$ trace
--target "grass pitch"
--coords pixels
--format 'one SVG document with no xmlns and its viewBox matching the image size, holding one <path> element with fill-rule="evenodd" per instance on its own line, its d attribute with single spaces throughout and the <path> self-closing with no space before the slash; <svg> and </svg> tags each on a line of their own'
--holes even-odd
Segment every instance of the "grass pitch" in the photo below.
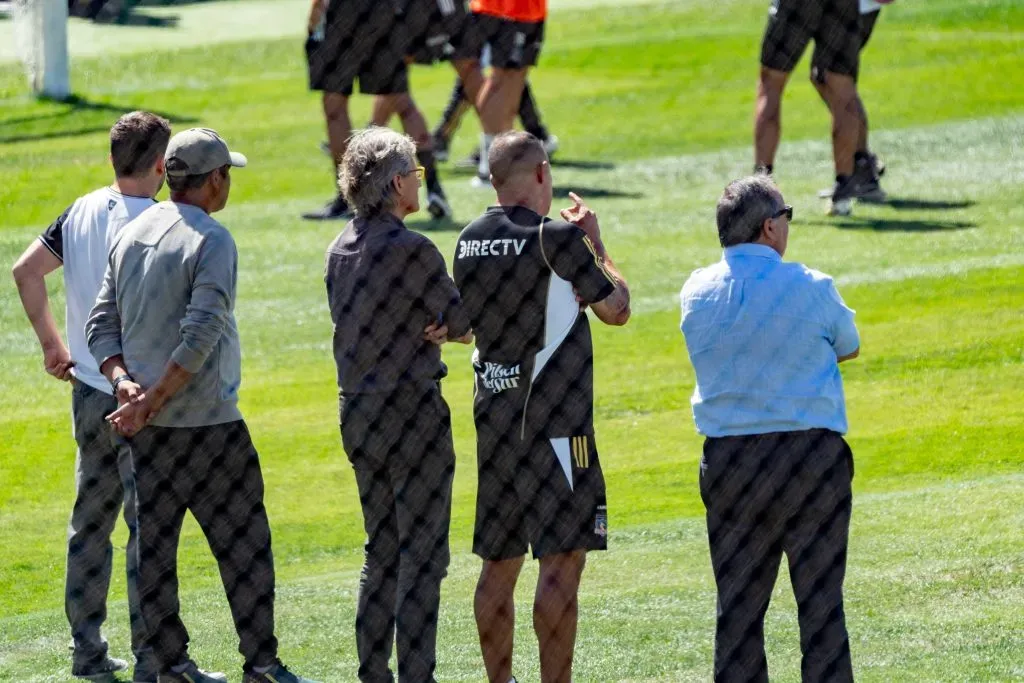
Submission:
<svg viewBox="0 0 1024 683">
<path fill-rule="evenodd" d="M 1014 0 L 898 2 L 884 11 L 863 60 L 861 90 L 873 124 L 872 145 L 891 166 L 883 183 L 894 199 L 887 206 L 857 206 L 853 218 L 827 219 L 815 194 L 831 176 L 828 115 L 798 66 L 786 97 L 777 180 L 796 213 L 788 257 L 833 274 L 859 319 L 863 357 L 843 366 L 857 469 L 846 604 L 856 672 L 862 681 L 1011 681 L 1024 676 L 1024 314 L 1024 5 Z M 714 593 L 697 484 L 700 444 L 688 410 L 693 381 L 679 328 L 675 295 L 691 270 L 718 258 L 713 205 L 726 181 L 750 171 L 754 80 L 766 2 L 553 0 L 547 43 L 533 82 L 545 121 L 564 143 L 554 166 L 556 189 L 578 191 L 600 212 L 606 243 L 635 292 L 634 318 L 624 330 L 595 327 L 598 437 L 609 487 L 611 551 L 591 557 L 583 582 L 576 681 L 694 681 L 710 679 Z M 263 461 L 278 570 L 278 621 L 283 657 L 294 669 L 323 681 L 354 681 L 354 609 L 362 534 L 356 487 L 339 442 L 329 320 L 322 280 L 323 251 L 342 225 L 301 222 L 296 215 L 331 196 L 330 173 L 316 146 L 324 134 L 317 98 L 305 90 L 301 40 L 306 0 L 234 1 L 142 10 L 168 26 L 100 27 L 72 22 L 74 104 L 38 103 L 25 96 L 22 73 L 0 50 L 0 260 L 7 263 L 78 195 L 108 181 L 105 133 L 119 112 L 145 107 L 169 115 L 177 129 L 199 124 L 216 128 L 252 161 L 235 179 L 231 205 L 218 217 L 234 232 L 240 252 L 238 319 L 244 348 L 242 405 Z M 67 387 L 47 378 L 11 280 L 0 289 L 0 546 L 0 680 L 61 681 L 70 679 L 63 601 L 64 530 L 71 503 L 73 454 Z M 469 554 L 475 485 L 469 349 L 446 348 L 457 454 L 452 570 L 443 590 L 438 680 L 484 680 L 470 606 L 478 562 Z M 237 676 L 240 660 L 213 560 L 195 524 L 187 524 L 180 559 L 183 608 L 197 661 Z M 768 617 L 768 648 L 773 680 L 800 680 L 795 608 L 784 567 Z M 492 199 L 447 171 L 444 178 L 459 220 L 439 227 L 414 217 L 450 258 L 457 231 Z M 529 613 L 535 567 L 528 564 L 520 587 L 516 671 L 521 681 L 539 678 Z M 441 65 L 411 74 L 416 97 L 433 123 L 446 98 L 453 71 Z M 115 572 L 107 631 L 115 656 L 128 655 L 123 574 Z M 476 141 L 476 124 L 467 119 L 452 152 L 460 156 Z M 354 121 L 368 118 L 368 100 L 355 98 Z M 10 21 L 0 21 L 0 44 L 9 45 Z M 60 276 L 51 279 L 52 292 L 62 299 Z"/>
</svg>

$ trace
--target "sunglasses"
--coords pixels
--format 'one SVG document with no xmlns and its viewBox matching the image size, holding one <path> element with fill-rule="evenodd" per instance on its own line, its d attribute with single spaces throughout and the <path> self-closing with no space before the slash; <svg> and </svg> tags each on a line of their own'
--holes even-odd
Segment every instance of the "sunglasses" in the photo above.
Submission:
<svg viewBox="0 0 1024 683">
<path fill-rule="evenodd" d="M 783 215 L 786 215 L 787 219 L 791 221 L 793 217 L 793 207 L 790 205 L 784 205 L 779 211 L 770 217 L 775 220 Z"/>
</svg>

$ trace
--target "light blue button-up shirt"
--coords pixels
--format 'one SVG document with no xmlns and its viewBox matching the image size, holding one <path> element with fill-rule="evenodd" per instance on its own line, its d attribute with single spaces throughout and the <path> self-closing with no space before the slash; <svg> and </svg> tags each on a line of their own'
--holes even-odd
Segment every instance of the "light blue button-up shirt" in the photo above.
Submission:
<svg viewBox="0 0 1024 683">
<path fill-rule="evenodd" d="M 859 348 L 859 337 L 854 322 L 854 311 L 845 305 L 830 277 L 799 264 L 784 262 L 775 250 L 765 245 L 745 244 L 725 248 L 722 261 L 694 272 L 681 290 L 682 330 L 697 382 L 691 401 L 697 431 L 709 437 L 756 434 L 823 428 L 845 433 L 848 429 L 842 381 L 836 358 L 850 354 Z"/>
</svg>

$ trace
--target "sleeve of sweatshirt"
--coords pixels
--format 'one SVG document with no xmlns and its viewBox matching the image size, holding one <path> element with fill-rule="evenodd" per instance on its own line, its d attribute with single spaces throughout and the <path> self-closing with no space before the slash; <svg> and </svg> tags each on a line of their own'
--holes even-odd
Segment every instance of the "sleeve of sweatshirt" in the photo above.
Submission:
<svg viewBox="0 0 1024 683">
<path fill-rule="evenodd" d="M 109 259 L 97 298 L 86 324 L 86 336 L 89 350 L 100 368 L 107 359 L 122 354 L 121 320 L 116 299 L 116 284 L 114 272 Z"/>
<path fill-rule="evenodd" d="M 197 255 L 190 301 L 186 308 L 186 313 L 180 324 L 181 341 L 170 358 L 188 372 L 194 374 L 198 373 L 217 344 L 224 330 L 233 306 L 236 284 L 237 262 L 237 251 L 233 240 L 226 229 L 209 234 L 204 240 Z"/>
</svg>

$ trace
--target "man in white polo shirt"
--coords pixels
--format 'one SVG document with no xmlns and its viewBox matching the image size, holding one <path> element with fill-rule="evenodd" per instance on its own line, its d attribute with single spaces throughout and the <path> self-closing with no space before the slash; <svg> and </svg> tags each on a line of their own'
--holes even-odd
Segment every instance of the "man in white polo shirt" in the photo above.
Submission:
<svg viewBox="0 0 1024 683">
<path fill-rule="evenodd" d="M 129 529 L 127 584 L 132 627 L 132 648 L 136 658 L 135 681 L 148 682 L 157 680 L 141 644 L 133 563 L 136 525 L 131 495 L 125 496 L 125 488 L 131 485 L 131 468 L 127 447 L 103 419 L 119 405 L 111 386 L 101 374 L 85 340 L 85 324 L 97 296 L 106 267 L 109 248 L 124 226 L 152 205 L 164 181 L 164 153 L 171 135 L 168 121 L 148 112 L 132 112 L 121 117 L 110 131 L 110 158 L 115 174 L 114 183 L 77 199 L 27 248 L 12 269 L 23 305 L 42 347 L 45 369 L 52 377 L 73 383 L 73 431 L 78 447 L 76 462 L 76 497 L 69 525 L 66 585 L 66 611 L 74 639 L 73 675 L 98 681 L 128 667 L 125 661 L 109 657 L 107 643 L 101 634 L 112 567 L 111 535 L 123 500 L 125 518 Z M 44 276 L 63 266 L 66 295 L 67 344 L 63 341 L 49 306 Z"/>
</svg>

